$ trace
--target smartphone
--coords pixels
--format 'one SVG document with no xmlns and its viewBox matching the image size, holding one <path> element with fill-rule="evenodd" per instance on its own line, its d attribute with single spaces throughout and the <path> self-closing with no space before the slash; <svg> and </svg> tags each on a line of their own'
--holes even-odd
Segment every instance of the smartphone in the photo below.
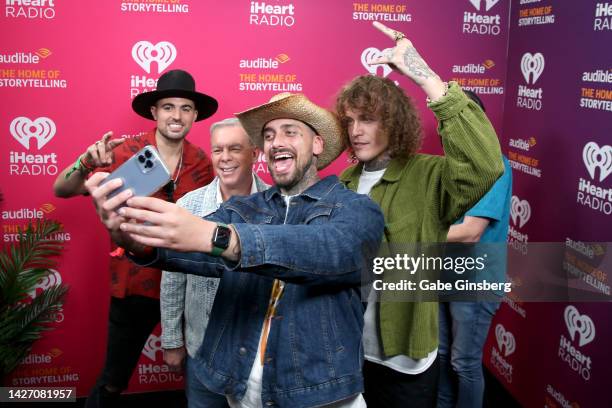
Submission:
<svg viewBox="0 0 612 408">
<path fill-rule="evenodd" d="M 108 196 L 108 199 L 128 189 L 132 190 L 134 196 L 149 196 L 153 194 L 170 181 L 171 177 L 169 170 L 155 147 L 150 145 L 147 145 L 110 174 L 101 184 L 102 185 L 113 179 L 120 178 L 123 182 L 122 186 L 112 191 Z"/>
</svg>

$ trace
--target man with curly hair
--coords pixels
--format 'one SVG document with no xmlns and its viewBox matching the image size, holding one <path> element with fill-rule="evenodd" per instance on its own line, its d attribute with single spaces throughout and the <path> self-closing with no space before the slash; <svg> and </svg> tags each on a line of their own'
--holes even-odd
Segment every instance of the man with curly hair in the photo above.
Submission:
<svg viewBox="0 0 612 408">
<path fill-rule="evenodd" d="M 381 206 L 385 219 L 383 242 L 391 244 L 445 243 L 449 227 L 488 190 L 503 171 L 500 147 L 494 130 L 482 110 L 464 94 L 456 83 L 445 83 L 434 73 L 407 38 L 401 33 L 375 22 L 376 27 L 397 43 L 395 47 L 387 50 L 372 64 L 388 64 L 397 72 L 408 77 L 423 89 L 428 99 L 428 106 L 436 116 L 445 156 L 435 156 L 416 153 L 422 140 L 420 121 L 413 102 L 391 80 L 369 75 L 357 77 L 342 89 L 337 99 L 336 107 L 350 152 L 359 163 L 343 171 L 341 179 L 350 189 L 369 196 Z M 369 407 L 435 407 L 436 401 L 439 366 L 437 359 L 438 335 L 438 305 L 434 302 L 405 302 L 389 301 L 390 293 L 371 290 L 365 314 L 363 341 L 366 360 L 364 364 L 365 398 Z"/>
</svg>

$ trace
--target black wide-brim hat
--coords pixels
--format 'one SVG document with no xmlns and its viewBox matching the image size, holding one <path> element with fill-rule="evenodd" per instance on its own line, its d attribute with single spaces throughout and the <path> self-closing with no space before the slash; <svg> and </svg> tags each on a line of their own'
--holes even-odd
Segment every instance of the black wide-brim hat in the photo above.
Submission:
<svg viewBox="0 0 612 408">
<path fill-rule="evenodd" d="M 213 115 L 218 110 L 218 104 L 217 100 L 205 94 L 196 91 L 194 78 L 187 72 L 179 69 L 166 72 L 158 79 L 156 90 L 139 94 L 132 100 L 132 109 L 139 115 L 150 120 L 154 120 L 151 111 L 151 106 L 155 105 L 159 99 L 176 97 L 189 99 L 193 101 L 198 114 L 196 121 L 203 120 Z"/>
</svg>

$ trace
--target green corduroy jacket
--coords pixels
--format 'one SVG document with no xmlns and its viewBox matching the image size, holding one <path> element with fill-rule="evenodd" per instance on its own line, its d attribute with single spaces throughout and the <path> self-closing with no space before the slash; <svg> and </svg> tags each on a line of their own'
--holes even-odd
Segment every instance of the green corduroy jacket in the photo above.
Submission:
<svg viewBox="0 0 612 408">
<path fill-rule="evenodd" d="M 438 132 L 441 138 L 445 156 L 415 154 L 408 158 L 392 158 L 382 178 L 371 190 L 370 197 L 379 204 L 385 217 L 383 244 L 445 243 L 449 226 L 468 210 L 487 192 L 504 170 L 499 143 L 494 129 L 486 116 L 479 107 L 464 94 L 456 83 L 450 82 L 448 93 L 441 99 L 428 105 L 438 119 Z M 378 309 L 379 327 L 384 354 L 388 357 L 402 354 L 414 359 L 424 358 L 438 346 L 438 304 L 434 302 L 407 302 L 387 301 L 391 293 L 383 291 Z M 363 165 L 359 164 L 345 169 L 340 178 L 350 189 L 356 192 Z"/>
</svg>

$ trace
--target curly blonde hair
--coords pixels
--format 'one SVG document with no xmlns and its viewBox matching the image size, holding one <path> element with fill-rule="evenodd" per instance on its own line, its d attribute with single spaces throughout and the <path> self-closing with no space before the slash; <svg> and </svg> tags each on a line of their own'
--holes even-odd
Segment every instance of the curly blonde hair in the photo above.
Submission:
<svg viewBox="0 0 612 408">
<path fill-rule="evenodd" d="M 408 157 L 414 154 L 421 147 L 422 133 L 421 122 L 415 105 L 411 98 L 406 95 L 402 89 L 389 79 L 370 75 L 364 75 L 355 78 L 341 89 L 336 101 L 336 110 L 342 125 L 344 142 L 349 148 L 349 154 L 354 155 L 350 146 L 346 113 L 348 109 L 371 115 L 380 121 L 380 130 L 388 136 L 389 144 L 387 150 L 391 157 Z"/>
</svg>

